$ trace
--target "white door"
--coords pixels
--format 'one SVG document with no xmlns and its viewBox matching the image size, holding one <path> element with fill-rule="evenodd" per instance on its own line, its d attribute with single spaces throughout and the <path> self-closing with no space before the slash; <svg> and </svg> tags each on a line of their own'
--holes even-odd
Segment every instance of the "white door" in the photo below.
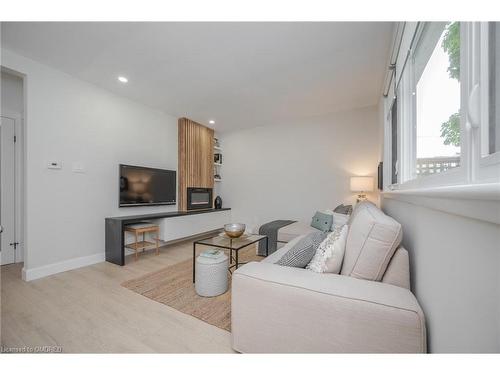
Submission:
<svg viewBox="0 0 500 375">
<path fill-rule="evenodd" d="M 15 216 L 15 120 L 4 117 L 0 117 L 0 223 L 4 230 L 0 235 L 0 252 L 1 265 L 13 263 L 16 261 L 16 249 L 17 243 L 16 239 Z"/>
</svg>

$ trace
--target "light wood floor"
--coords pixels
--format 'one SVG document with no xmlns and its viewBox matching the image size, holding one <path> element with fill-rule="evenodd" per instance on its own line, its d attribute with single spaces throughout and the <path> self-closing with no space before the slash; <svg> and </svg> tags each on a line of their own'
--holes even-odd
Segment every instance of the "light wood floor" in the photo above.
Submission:
<svg viewBox="0 0 500 375">
<path fill-rule="evenodd" d="M 121 286 L 122 282 L 179 262 L 192 257 L 192 240 L 161 248 L 159 257 L 152 251 L 142 254 L 136 262 L 128 255 L 126 266 L 122 267 L 106 262 L 66 272 L 29 282 L 21 281 L 21 264 L 1 266 L 1 343 L 3 347 L 45 346 L 61 346 L 63 352 L 99 353 L 144 352 L 182 353 L 191 352 L 231 352 L 230 333 L 135 293 Z"/>
</svg>

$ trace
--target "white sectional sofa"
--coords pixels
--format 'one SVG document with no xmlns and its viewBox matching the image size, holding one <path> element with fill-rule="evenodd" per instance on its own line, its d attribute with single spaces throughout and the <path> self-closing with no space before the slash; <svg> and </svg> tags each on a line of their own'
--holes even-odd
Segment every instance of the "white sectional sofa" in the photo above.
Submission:
<svg viewBox="0 0 500 375">
<path fill-rule="evenodd" d="M 426 353 L 426 332 L 424 315 L 416 299 L 410 290 L 409 260 L 407 251 L 399 246 L 401 239 L 401 226 L 371 203 L 363 203 L 358 205 L 351 216 L 344 260 L 340 274 L 318 273 L 305 269 L 279 266 L 274 263 L 306 234 L 299 235 L 269 257 L 260 262 L 252 262 L 240 268 L 232 276 L 232 344 L 235 351 L 249 353 L 283 353 L 287 352 L 320 353 L 346 352 L 351 353 Z"/>
</svg>

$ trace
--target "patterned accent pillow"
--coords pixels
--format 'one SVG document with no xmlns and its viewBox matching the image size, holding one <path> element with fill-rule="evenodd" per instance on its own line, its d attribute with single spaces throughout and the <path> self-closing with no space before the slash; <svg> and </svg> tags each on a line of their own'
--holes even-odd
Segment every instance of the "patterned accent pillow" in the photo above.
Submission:
<svg viewBox="0 0 500 375">
<path fill-rule="evenodd" d="M 311 261 L 306 268 L 319 273 L 334 273 L 338 274 L 340 272 L 344 256 L 346 240 L 348 231 L 348 226 L 346 225 L 335 227 L 335 228 L 320 245 Z"/>
<path fill-rule="evenodd" d="M 317 211 L 313 217 L 311 223 L 311 227 L 318 229 L 324 232 L 330 231 L 330 229 L 333 223 L 333 215 L 329 214 L 323 212 Z"/>
<path fill-rule="evenodd" d="M 307 266 L 315 254 L 317 249 L 322 242 L 326 238 L 327 234 L 322 232 L 314 232 L 307 235 L 300 240 L 281 257 L 275 264 L 291 267 L 304 268 Z"/>
</svg>

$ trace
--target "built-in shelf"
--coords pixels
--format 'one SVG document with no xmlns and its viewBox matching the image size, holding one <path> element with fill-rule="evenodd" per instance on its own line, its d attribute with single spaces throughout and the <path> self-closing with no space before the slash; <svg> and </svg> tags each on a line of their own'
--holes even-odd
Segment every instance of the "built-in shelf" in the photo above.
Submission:
<svg viewBox="0 0 500 375">
<path fill-rule="evenodd" d="M 214 161 L 214 175 L 218 178 L 214 177 L 214 183 L 218 183 L 222 182 L 222 179 L 217 177 L 220 177 L 220 169 L 219 169 L 222 165 L 221 160 L 222 162 L 222 149 L 219 144 L 217 146 L 215 143 L 215 139 L 213 148 L 214 150 L 214 154 L 220 154 L 221 156 L 221 158 L 217 160 L 221 162 L 215 162 L 215 158 Z"/>
</svg>

